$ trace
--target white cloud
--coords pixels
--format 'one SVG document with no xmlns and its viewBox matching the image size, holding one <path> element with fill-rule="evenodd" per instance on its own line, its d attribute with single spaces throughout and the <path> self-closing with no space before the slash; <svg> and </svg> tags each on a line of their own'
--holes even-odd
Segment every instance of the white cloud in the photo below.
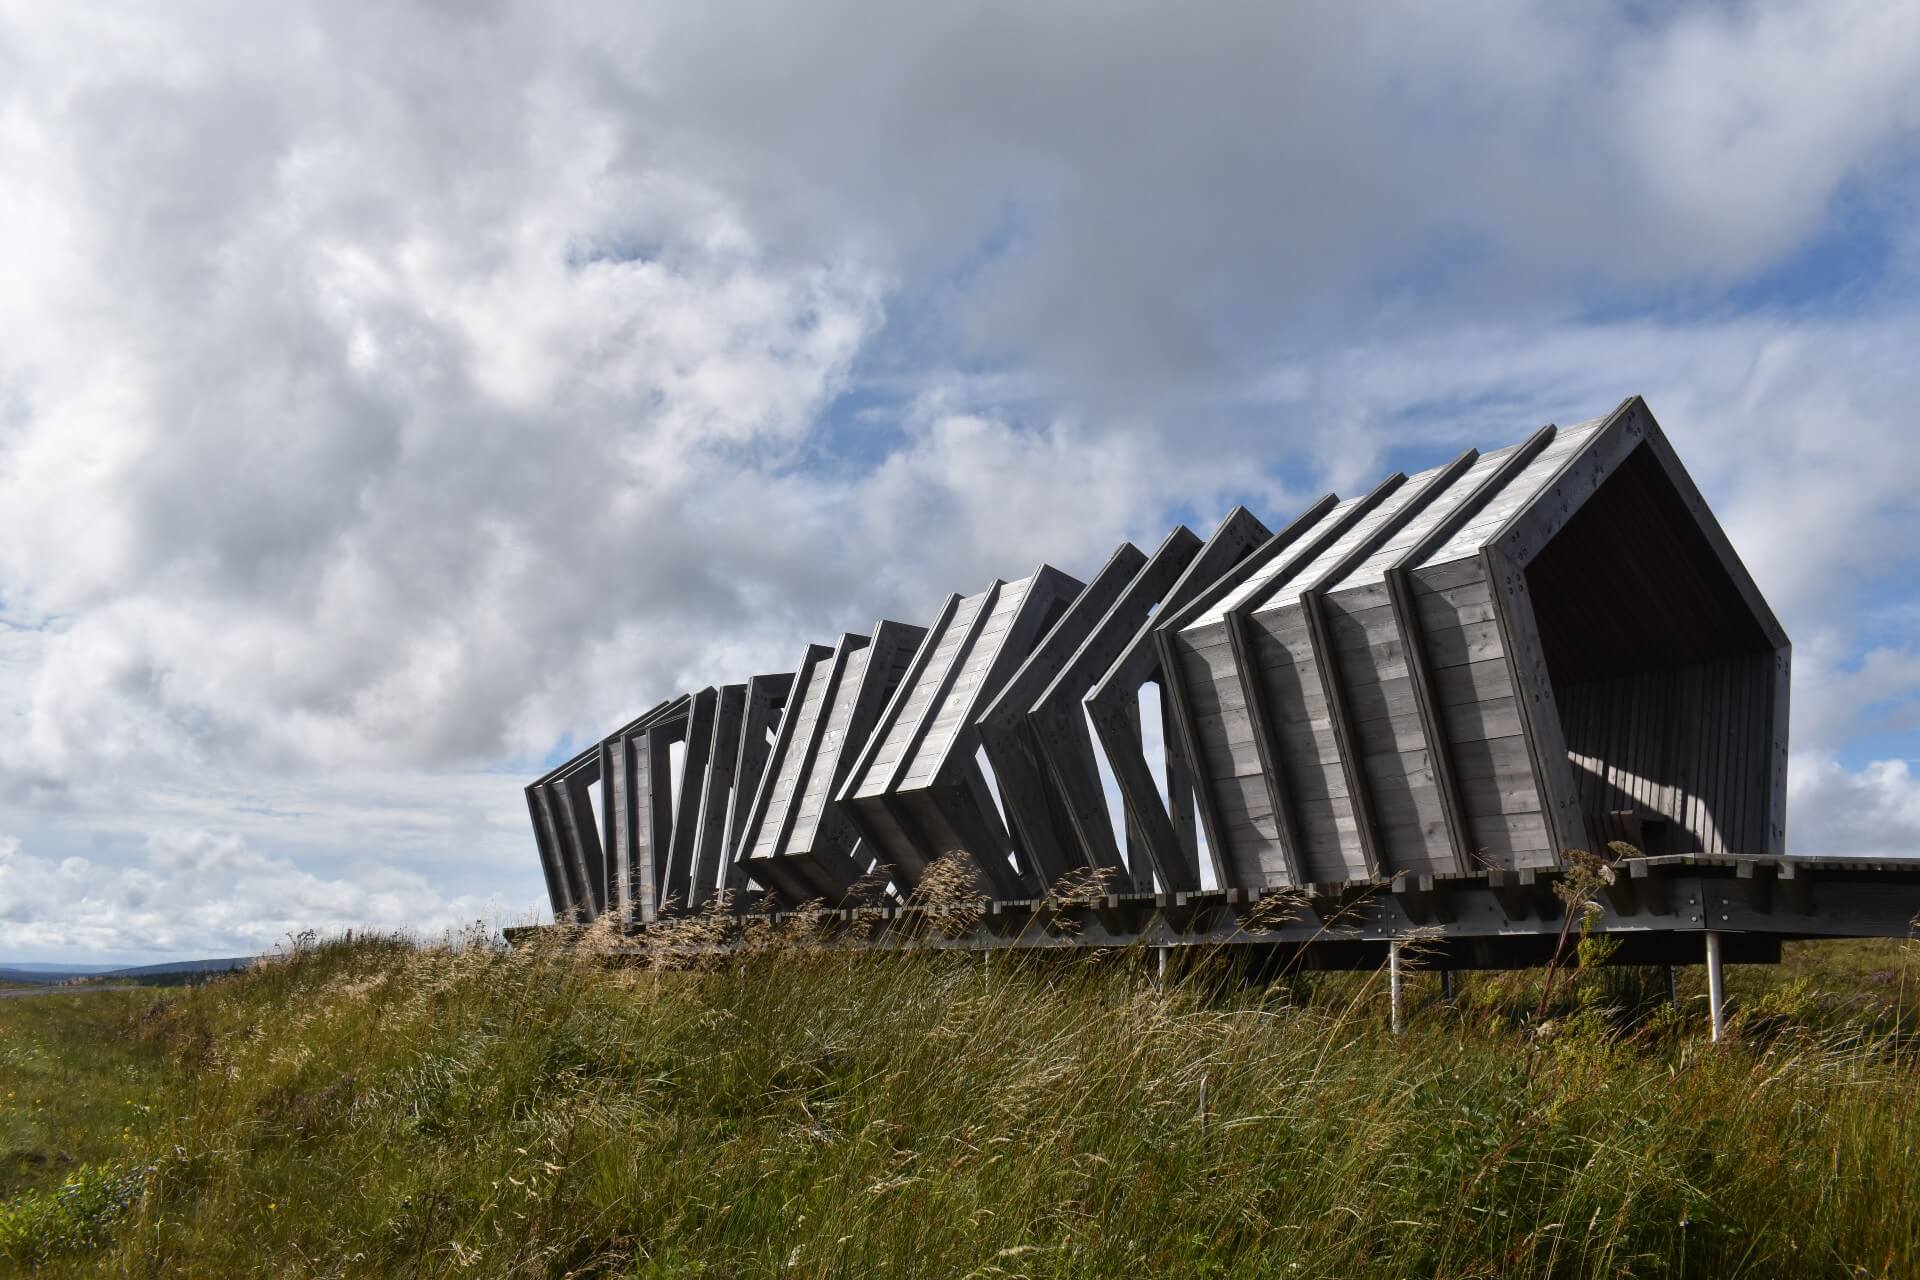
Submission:
<svg viewBox="0 0 1920 1280">
<path fill-rule="evenodd" d="M 1789 793 L 1789 847 L 1792 852 L 1814 855 L 1911 857 L 1920 847 L 1920 779 L 1906 760 L 1879 760 L 1855 771 L 1820 753 L 1798 753 L 1791 763 Z"/>
<path fill-rule="evenodd" d="M 109 957 L 132 964 L 175 955 L 245 955 L 262 953 L 307 929 L 336 934 L 350 928 L 408 931 L 425 938 L 480 922 L 490 927 L 526 921 L 526 906 L 509 909 L 497 898 L 443 895 L 418 871 L 374 864 L 357 867 L 351 876 L 326 877 L 256 851 L 237 834 L 180 828 L 149 839 L 143 860 L 131 866 L 105 864 L 77 856 L 46 858 L 26 851 L 17 837 L 0 837 L 0 922 L 11 950 L 62 958 Z"/>
<path fill-rule="evenodd" d="M 1503 442 L 1540 420 L 1600 413 L 1632 390 L 1648 393 L 1800 643 L 1801 741 L 1828 752 L 1914 688 L 1911 646 L 1865 636 L 1866 586 L 1900 573 L 1915 536 L 1915 317 L 1896 298 L 1912 267 L 1917 17 L 1900 7 L 1769 2 L 1650 17 L 1519 3 L 1312 10 L 1237 3 L 1195 16 L 1166 6 L 726 6 L 249 4 L 59 6 L 0 4 L 0 561 L 0 814 L 30 850 L 183 831 L 235 832 L 271 866 L 401 862 L 454 898 L 494 875 L 531 885 L 516 779 L 564 736 L 592 734 L 677 687 L 786 665 L 800 645 L 885 614 L 923 620 L 944 595 L 1051 560 L 1087 572 L 1123 537 L 1157 541 L 1176 509 L 1209 516 L 1241 497 L 1284 519 L 1310 484 L 1365 484 L 1398 446 Z M 1848 315 L 1732 307 L 1725 294 L 1804 250 L 1856 203 L 1881 220 L 1890 276 L 1858 287 Z M 903 407 L 880 422 L 829 409 L 850 388 Z M 1599 298 L 1628 319 L 1579 321 Z"/>
</svg>

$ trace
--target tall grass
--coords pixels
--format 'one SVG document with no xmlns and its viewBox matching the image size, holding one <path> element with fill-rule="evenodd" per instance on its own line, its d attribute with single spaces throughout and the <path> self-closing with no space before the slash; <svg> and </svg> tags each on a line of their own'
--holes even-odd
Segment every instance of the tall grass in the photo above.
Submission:
<svg viewBox="0 0 1920 1280">
<path fill-rule="evenodd" d="M 144 1185 L 101 1240 L 37 1255 L 49 1274 L 839 1276 L 1907 1276 L 1920 1274 L 1920 1171 L 1913 1124 L 1919 1076 L 1893 1033 L 1799 1017 L 1796 993 L 1750 1003 L 1744 1041 L 1713 1049 L 1669 1010 L 1622 1023 L 1618 980 L 1576 975 L 1545 1037 L 1515 1027 L 1536 989 L 1515 978 L 1474 983 L 1449 1012 L 1428 1007 L 1400 1038 L 1387 1034 L 1378 974 L 1245 986 L 1207 968 L 1163 987 L 1142 956 L 859 954 L 781 944 L 723 961 L 610 966 L 593 948 L 412 947 L 393 939 L 311 945 L 247 975 L 164 997 L 134 1027 L 169 1063 L 159 1115 L 126 1156 Z"/>
</svg>

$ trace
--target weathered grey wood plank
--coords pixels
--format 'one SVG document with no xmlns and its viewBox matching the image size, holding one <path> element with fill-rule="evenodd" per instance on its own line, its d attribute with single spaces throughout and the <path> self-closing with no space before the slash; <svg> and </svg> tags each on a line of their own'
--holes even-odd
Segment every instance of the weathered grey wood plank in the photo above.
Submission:
<svg viewBox="0 0 1920 1280">
<path fill-rule="evenodd" d="M 681 778 L 674 806 L 661 898 L 662 908 L 685 910 L 691 905 L 692 868 L 699 831 L 699 812 L 705 789 L 704 777 L 710 764 L 718 691 L 710 686 L 694 694 L 685 737 Z"/>
<path fill-rule="evenodd" d="M 1238 686 L 1252 723 L 1254 744 L 1259 754 L 1268 803 L 1277 820 L 1277 858 L 1268 859 L 1260 850 L 1232 851 L 1241 866 L 1268 865 L 1283 868 L 1283 878 L 1232 885 L 1243 889 L 1307 883 L 1310 851 L 1294 813 L 1290 792 L 1299 783 L 1288 775 L 1274 748 L 1279 738 L 1274 719 L 1299 696 L 1300 686 L 1283 673 L 1263 670 L 1255 650 L 1256 631 L 1263 643 L 1276 643 L 1268 628 L 1274 624 L 1272 603 L 1315 567 L 1338 559 L 1343 549 L 1379 523 L 1407 479 L 1397 472 L 1357 501 L 1338 509 L 1300 540 L 1299 548 L 1273 561 L 1255 589 L 1239 592 L 1224 612 L 1233 663 L 1230 677 Z M 1285 619 L 1276 624 L 1285 629 L 1290 625 Z"/>
<path fill-rule="evenodd" d="M 722 888 L 722 868 L 728 836 L 728 817 L 735 785 L 748 685 L 731 683 L 718 689 L 710 742 L 702 778 L 694 848 L 695 856 L 687 900 L 690 912 L 704 909 Z"/>
<path fill-rule="evenodd" d="M 1426 749 L 1422 753 L 1432 772 L 1432 790 L 1455 871 L 1471 871 L 1477 845 L 1469 803 L 1463 794 L 1446 709 L 1496 698 L 1512 687 L 1507 679 L 1491 677 L 1495 662 L 1470 662 L 1437 667 L 1432 658 L 1434 633 L 1494 622 L 1498 627 L 1491 584 L 1479 576 L 1447 577 L 1438 572 L 1414 573 L 1515 481 L 1552 442 L 1558 430 L 1549 424 L 1490 466 L 1479 466 L 1453 505 L 1435 504 L 1440 512 L 1380 574 L 1402 645 L 1402 664 Z M 1416 837 L 1432 868 L 1440 866 L 1430 825 L 1420 823 Z M 1522 801 L 1509 794 L 1522 788 L 1495 794 L 1502 804 Z"/>
<path fill-rule="evenodd" d="M 827 678 L 836 654 L 836 648 L 810 644 L 799 662 L 747 817 L 736 844 L 736 860 L 762 887 L 792 906 L 806 900 L 806 895 L 796 898 L 788 891 L 796 884 L 794 877 L 776 873 L 771 862 L 785 824 L 788 795 L 800 775 L 802 756 L 808 748 L 825 694 Z"/>
<path fill-rule="evenodd" d="M 1116 550 L 975 718 L 975 731 L 994 771 L 1001 799 L 1019 854 L 1041 885 L 1051 885 L 1077 867 L 1116 865 L 1119 856 L 1102 805 L 1098 813 L 1082 812 L 1084 802 L 1076 794 L 1089 784 L 1097 802 L 1100 784 L 1092 746 L 1081 715 L 1079 699 L 1098 672 L 1080 655 L 1151 561 L 1129 542 Z M 1199 546 L 1199 540 L 1182 527 L 1168 540 L 1176 546 Z"/>
</svg>

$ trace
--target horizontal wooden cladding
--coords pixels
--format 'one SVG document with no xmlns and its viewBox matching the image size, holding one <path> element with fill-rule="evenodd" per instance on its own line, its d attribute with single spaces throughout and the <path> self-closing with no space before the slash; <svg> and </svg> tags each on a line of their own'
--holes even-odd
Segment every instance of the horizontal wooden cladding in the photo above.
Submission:
<svg viewBox="0 0 1920 1280">
<path fill-rule="evenodd" d="M 1192 729 L 1203 816 L 1207 816 L 1209 849 L 1226 884 L 1240 888 L 1268 884 L 1272 867 L 1281 866 L 1279 883 L 1290 883 L 1281 849 L 1283 816 L 1277 813 L 1258 735 L 1224 621 L 1193 627 L 1170 636 L 1172 659 L 1178 667 L 1179 686 L 1187 693 L 1186 713 Z"/>
<path fill-rule="evenodd" d="M 1323 596 L 1324 625 L 1370 806 L 1384 873 L 1450 871 L 1460 864 L 1445 820 L 1431 753 L 1444 749 L 1453 757 L 1469 861 L 1476 865 L 1536 865 L 1553 855 L 1484 561 L 1477 557 L 1415 569 L 1407 581 L 1444 742 L 1428 742 L 1398 619 L 1384 583 L 1361 583 Z M 1283 825 L 1267 795 L 1271 781 L 1297 813 L 1302 874 L 1311 881 L 1365 875 L 1354 838 L 1359 822 L 1312 635 L 1301 607 L 1265 607 L 1247 619 L 1253 666 L 1272 739 L 1262 746 L 1224 623 L 1188 625 L 1172 642 L 1204 776 L 1213 792 L 1223 868 L 1240 885 L 1286 884 L 1279 851 Z M 1263 754 L 1269 755 L 1276 778 L 1263 775 Z"/>
<path fill-rule="evenodd" d="M 1463 560 L 1432 562 L 1412 570 L 1408 580 L 1424 629 L 1423 641 L 1433 680 L 1435 708 L 1454 771 L 1471 862 L 1500 869 L 1552 862 L 1556 855 L 1544 816 L 1544 802 L 1534 770 L 1500 623 L 1492 611 L 1493 600 L 1484 560 L 1477 555 Z"/>
<path fill-rule="evenodd" d="M 1210 784 L 1216 819 L 1223 836 L 1224 847 L 1214 853 L 1231 885 L 1242 886 L 1289 882 L 1290 874 L 1281 850 L 1280 818 L 1273 810 L 1263 778 L 1257 775 L 1212 779 Z"/>
<path fill-rule="evenodd" d="M 1294 853 L 1303 881 L 1315 882 L 1365 878 L 1373 872 L 1358 837 L 1362 820 L 1342 758 L 1349 745 L 1342 742 L 1337 708 L 1330 706 L 1311 629 L 1300 625 L 1300 604 L 1260 610 L 1247 619 L 1259 696 L 1267 712 L 1274 739 L 1269 748 L 1279 788 L 1292 808 L 1299 841 Z"/>
<path fill-rule="evenodd" d="M 1482 573 L 1476 580 L 1446 587 L 1431 587 L 1415 575 L 1415 607 L 1429 664 L 1435 670 L 1502 658 L 1505 650 L 1489 586 Z M 1373 603 L 1373 592 L 1364 592 L 1351 599 L 1344 592 L 1329 596 L 1328 625 L 1335 654 L 1342 662 L 1367 664 L 1383 678 L 1408 674 L 1402 639 L 1391 603 Z M 1307 641 L 1307 626 L 1300 610 L 1284 610 L 1254 616 L 1256 661 L 1263 669 L 1286 665 Z"/>
</svg>

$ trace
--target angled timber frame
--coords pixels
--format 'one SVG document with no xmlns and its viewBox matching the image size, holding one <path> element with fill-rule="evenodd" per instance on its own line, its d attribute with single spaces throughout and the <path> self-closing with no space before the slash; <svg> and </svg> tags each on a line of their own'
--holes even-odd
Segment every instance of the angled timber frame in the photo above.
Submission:
<svg viewBox="0 0 1920 1280">
<path fill-rule="evenodd" d="M 926 635 L 835 799 L 878 862 L 887 866 L 898 893 L 911 894 L 932 862 L 953 851 L 968 852 L 997 897 L 1029 896 L 1041 888 L 1034 868 L 1014 863 L 1016 851 L 978 761 L 977 716 L 1067 611 L 1085 584 L 1044 564 L 1027 577 L 1011 583 L 997 580 L 984 592 L 948 601 L 939 624 Z"/>
<path fill-rule="evenodd" d="M 1706 874 L 1725 859 L 1758 911 L 1777 893 L 1809 929 L 1805 885 L 1784 855 L 1790 642 L 1647 407 L 1633 396 L 1610 414 L 1385 481 L 1357 498 L 1326 496 L 1275 534 L 1237 508 L 1206 542 L 1177 527 L 1150 556 L 1125 543 L 1085 585 L 1051 567 L 946 603 L 931 631 L 894 622 L 806 651 L 796 671 L 701 689 L 661 703 L 534 781 L 524 792 L 555 921 L 638 925 L 721 902 L 729 912 L 778 910 L 816 901 L 854 920 L 922 910 L 912 893 L 933 860 L 957 848 L 975 855 L 990 900 L 988 936 L 1023 941 L 1038 916 L 1088 907 L 1078 938 L 1225 936 L 1228 915 L 1281 892 L 1327 920 L 1356 894 L 1391 886 L 1390 918 L 1478 938 L 1488 929 L 1540 933 L 1562 916 L 1545 888 L 1572 847 L 1630 846 L 1645 855 L 1607 896 L 1623 927 L 1675 928 L 1670 867 Z M 1165 778 L 1145 751 L 1140 690 L 1158 682 Z M 1047 889 L 1083 872 L 1118 881 L 1093 906 Z M 1103 753 L 1124 806 L 1124 839 L 1102 793 Z M 1450 919 L 1488 905 L 1504 922 Z"/>
<path fill-rule="evenodd" d="M 1232 658 L 1232 680 L 1245 700 L 1259 761 L 1265 797 L 1277 821 L 1276 832 L 1285 870 L 1281 884 L 1299 885 L 1347 878 L 1342 874 L 1316 875 L 1300 796 L 1305 748 L 1324 749 L 1312 733 L 1282 736 L 1277 727 L 1273 687 L 1263 676 L 1260 646 L 1272 651 L 1276 637 L 1255 633 L 1254 615 L 1269 611 L 1270 602 L 1292 588 L 1296 594 L 1319 579 L 1320 565 L 1329 558 L 1346 554 L 1403 505 L 1408 477 L 1396 471 L 1345 512 L 1309 537 L 1258 590 L 1247 595 L 1225 613 Z M 1327 695 L 1323 669 L 1309 655 L 1307 664 L 1312 670 L 1313 692 L 1320 697 L 1338 753 L 1343 739 L 1341 710 Z M 1358 849 L 1367 875 L 1376 874 L 1370 844 L 1363 838 Z M 1337 833 L 1340 798 L 1329 790 L 1330 823 Z M 1237 877 L 1236 887 L 1264 887 L 1256 877 Z M 1315 651 L 1310 617 L 1306 629 L 1308 655 Z M 1311 702 L 1302 691 L 1303 705 L 1311 715 Z"/>
<path fill-rule="evenodd" d="M 1127 817 L 1132 888 L 1151 892 L 1155 878 L 1170 892 L 1200 889 L 1190 757 L 1177 727 L 1153 630 L 1159 618 L 1171 615 L 1214 584 L 1270 537 L 1269 530 L 1242 507 L 1234 508 L 1204 544 L 1182 525 L 1169 535 L 1124 596 L 1031 711 L 1037 725 L 1055 724 L 1085 708 L 1106 756 Z M 1166 798 L 1155 785 L 1142 734 L 1138 694 L 1149 681 L 1159 686 Z"/>
<path fill-rule="evenodd" d="M 1557 429 L 1550 423 L 1508 454 L 1457 503 L 1382 571 L 1382 583 L 1401 643 L 1423 739 L 1430 756 L 1454 871 L 1467 875 L 1476 869 L 1473 852 L 1477 847 L 1471 821 L 1461 790 L 1460 773 L 1446 728 L 1443 707 L 1411 572 L 1451 539 L 1499 493 L 1507 488 L 1553 440 Z"/>
<path fill-rule="evenodd" d="M 555 850 L 567 884 L 575 920 L 591 920 L 606 909 L 606 867 L 593 818 L 591 788 L 600 777 L 597 747 L 586 749 L 553 772 L 537 790 L 548 838 Z"/>
<path fill-rule="evenodd" d="M 1232 845 L 1223 808 L 1219 779 L 1207 766 L 1219 757 L 1204 731 L 1203 714 L 1214 715 L 1224 742 L 1236 707 L 1246 720 L 1255 752 L 1255 781 L 1276 820 L 1285 823 L 1291 810 L 1273 801 L 1273 774 L 1262 709 L 1247 693 L 1243 677 L 1243 641 L 1235 639 L 1231 608 L 1236 598 L 1259 590 L 1261 583 L 1286 574 L 1346 530 L 1396 482 L 1391 480 L 1367 500 L 1342 504 L 1333 493 L 1324 496 L 1186 606 L 1157 622 L 1153 630 L 1164 677 L 1163 698 L 1172 701 L 1181 742 L 1195 770 L 1195 796 L 1218 884 L 1223 888 L 1245 888 L 1234 874 Z M 1209 661 L 1187 645 L 1184 634 L 1223 606 L 1226 610 L 1213 627 L 1215 656 Z M 1287 861 L 1288 884 L 1303 883 L 1292 853 L 1298 841 L 1278 832 L 1279 855 Z M 1205 714 L 1199 699 L 1199 680 L 1206 679 L 1211 700 Z"/>
<path fill-rule="evenodd" d="M 844 635 L 830 655 L 805 664 L 806 686 L 790 699 L 756 805 L 743 838 L 750 876 L 792 902 L 818 900 L 837 906 L 852 899 L 866 874 L 871 857 L 861 846 L 861 835 L 835 797 L 853 769 L 856 753 L 869 739 L 882 708 L 893 696 L 927 633 L 923 628 L 883 619 L 870 636 Z"/>
<path fill-rule="evenodd" d="M 556 923 L 574 922 L 583 914 L 577 906 L 573 885 L 559 849 L 559 840 L 545 801 L 544 786 L 568 761 L 536 779 L 523 790 L 525 796 L 552 917 Z"/>
<path fill-rule="evenodd" d="M 979 738 L 992 770 L 1017 848 L 1043 889 L 1056 885 L 1073 870 L 1098 867 L 1124 874 L 1105 805 L 1091 738 L 1074 698 L 1073 715 L 1064 722 L 1045 722 L 1030 708 L 1058 679 L 1125 592 L 1131 591 L 1150 560 L 1130 542 L 1118 548 L 975 721 Z M 1175 531 L 1198 545 L 1185 528 Z"/>
<path fill-rule="evenodd" d="M 1340 767 L 1355 820 L 1366 873 L 1373 878 L 1382 877 L 1387 865 L 1365 770 L 1360 757 L 1360 740 L 1354 711 L 1340 676 L 1339 659 L 1330 632 L 1326 601 L 1328 592 L 1363 564 L 1477 462 L 1478 452 L 1470 449 L 1426 479 L 1317 578 L 1302 585 L 1298 598 L 1308 625 L 1308 638 L 1320 687 L 1329 712 Z"/>
<path fill-rule="evenodd" d="M 1791 651 L 1789 639 L 1641 397 L 1633 395 L 1601 421 L 1576 454 L 1566 460 L 1546 488 L 1498 529 L 1480 550 L 1504 631 L 1520 711 L 1528 730 L 1533 766 L 1557 849 L 1586 847 L 1599 825 L 1586 813 L 1573 777 L 1560 705 L 1528 570 L 1577 524 L 1584 510 L 1619 477 L 1661 491 L 1644 494 L 1640 511 L 1651 518 L 1676 501 L 1685 519 L 1709 558 L 1713 576 L 1694 579 L 1706 590 L 1728 585 L 1764 647 L 1750 679 L 1738 672 L 1722 673 L 1718 687 L 1700 691 L 1700 704 L 1709 714 L 1718 777 L 1690 779 L 1693 788 L 1727 797 L 1710 853 L 1783 854 Z M 1655 731 L 1641 723 L 1629 726 L 1629 736 L 1644 755 L 1656 755 Z M 1763 744 L 1763 759 L 1742 760 L 1736 751 L 1742 743 Z"/>
<path fill-rule="evenodd" d="M 820 718 L 837 656 L 852 637 L 843 637 L 840 646 L 810 644 L 797 664 L 791 688 L 753 800 L 735 848 L 734 861 L 739 873 L 759 884 L 764 892 L 785 905 L 797 905 L 818 896 L 816 888 L 802 875 L 772 856 L 786 827 L 791 795 L 811 744 L 815 722 Z"/>
<path fill-rule="evenodd" d="M 557 922 L 584 922 L 598 914 L 589 868 L 576 861 L 582 844 L 566 826 L 573 806 L 563 805 L 552 789 L 555 783 L 584 769 L 589 755 L 597 753 L 598 743 L 552 769 L 524 789 L 553 918 Z"/>
<path fill-rule="evenodd" d="M 741 861 L 742 834 L 766 770 L 771 745 L 770 738 L 777 730 L 795 680 L 795 672 L 753 676 L 745 686 L 733 786 L 729 799 L 722 853 L 724 865 L 720 882 L 723 892 L 731 899 L 744 895 L 748 887 L 746 870 Z M 696 907 L 704 905 L 704 899 L 690 904 Z"/>
<path fill-rule="evenodd" d="M 673 830 L 671 744 L 684 740 L 697 695 L 688 694 L 662 704 L 616 731 L 598 745 L 599 772 L 605 783 L 601 818 L 607 857 L 607 889 L 601 910 L 613 910 L 625 924 L 651 922 L 660 914 L 666 866 Z"/>
</svg>

